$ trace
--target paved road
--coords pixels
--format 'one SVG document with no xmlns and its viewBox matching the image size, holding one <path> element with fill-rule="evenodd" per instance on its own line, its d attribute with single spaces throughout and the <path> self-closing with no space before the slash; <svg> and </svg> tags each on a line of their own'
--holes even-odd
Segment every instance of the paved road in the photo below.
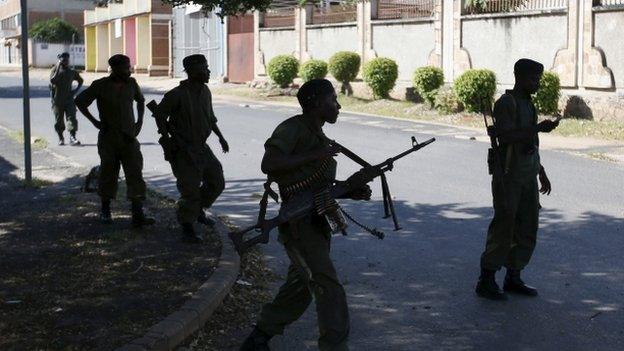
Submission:
<svg viewBox="0 0 624 351">
<path fill-rule="evenodd" d="M 620 350 L 624 349 L 624 229 L 624 169 L 621 165 L 577 157 L 562 152 L 542 151 L 542 159 L 553 183 L 553 195 L 540 199 L 543 206 L 538 246 L 531 264 L 526 271 L 526 280 L 539 287 L 541 296 L 534 299 L 515 297 L 504 303 L 486 301 L 476 298 L 473 292 L 485 231 L 492 213 L 489 181 L 485 166 L 487 144 L 466 139 L 472 133 L 456 128 L 343 114 L 336 125 L 326 127 L 327 134 L 373 162 L 378 162 L 409 147 L 412 134 L 421 140 L 434 136 L 438 139 L 436 143 L 398 163 L 389 178 L 398 214 L 404 229 L 399 232 L 392 232 L 390 222 L 381 219 L 380 193 L 376 182 L 374 200 L 367 203 L 343 202 L 347 210 L 368 223 L 387 230 L 387 239 L 380 241 L 353 228 L 347 237 L 334 237 L 333 252 L 338 272 L 346 288 L 352 319 L 351 345 L 353 350 L 478 350 L 493 349 L 516 350 Z M 217 100 L 215 108 L 221 128 L 230 142 L 232 153 L 219 156 L 223 163 L 228 185 L 214 210 L 242 225 L 250 223 L 256 215 L 257 197 L 263 177 L 259 170 L 264 141 L 279 122 L 296 113 L 295 109 L 258 104 L 247 106 Z M 145 158 L 145 175 L 150 184 L 175 193 L 175 183 L 156 143 L 155 125 L 149 118 L 140 137 Z M 272 345 L 275 350 L 315 350 L 317 333 L 314 308 L 310 308 L 301 320 L 288 328 L 284 337 L 276 337 Z M 10 128 L 21 128 L 21 104 L 18 81 L 0 76 L 0 124 Z M 78 148 L 51 146 L 53 150 L 85 165 L 97 164 L 96 132 L 82 116 L 79 135 L 84 145 Z M 53 120 L 44 87 L 35 87 L 32 102 L 34 133 L 54 142 Z M 265 250 L 271 266 L 279 274 L 284 274 L 287 260 L 278 244 L 272 242 Z M 339 176 L 344 177 L 356 168 L 350 161 L 339 157 Z M 34 81 L 33 86 L 43 86 L 43 82 Z M 161 97 L 148 94 L 147 99 Z M 210 144 L 218 150 L 213 139 Z"/>
</svg>

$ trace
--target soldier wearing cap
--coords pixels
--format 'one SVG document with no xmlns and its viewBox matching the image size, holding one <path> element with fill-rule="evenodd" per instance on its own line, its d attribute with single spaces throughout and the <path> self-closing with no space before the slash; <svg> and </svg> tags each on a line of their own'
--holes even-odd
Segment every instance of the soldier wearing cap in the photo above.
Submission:
<svg viewBox="0 0 624 351">
<path fill-rule="evenodd" d="M 203 237 L 196 228 L 196 222 L 212 227 L 216 223 L 207 216 L 204 210 L 210 208 L 215 201 L 222 192 L 225 186 L 223 171 L 221 164 L 207 144 L 207 139 L 213 131 L 218 137 L 223 153 L 229 152 L 229 146 L 217 125 L 217 119 L 213 110 L 211 93 L 206 84 L 210 78 L 210 72 L 205 55 L 192 55 L 184 58 L 183 63 L 188 79 L 180 82 L 179 86 L 166 93 L 154 113 L 154 117 L 159 119 L 159 124 L 168 126 L 168 132 L 172 137 L 172 141 L 176 145 L 175 152 L 171 161 L 172 170 L 177 180 L 177 186 L 180 193 L 177 216 L 182 228 L 183 240 L 191 242 L 203 242 Z"/>
<path fill-rule="evenodd" d="M 69 65 L 69 53 L 65 52 L 58 55 L 59 62 L 52 68 L 50 75 L 50 87 L 52 98 L 52 108 L 55 118 L 55 129 L 59 137 L 58 145 L 65 145 L 65 140 L 63 134 L 66 128 L 64 119 L 67 119 L 67 129 L 70 134 L 70 146 L 81 145 L 75 136 L 78 129 L 78 124 L 76 118 L 76 107 L 74 103 L 74 96 L 83 85 L 83 80 L 79 73 L 72 69 Z M 74 90 L 72 87 L 74 80 L 79 84 Z"/>
<path fill-rule="evenodd" d="M 513 90 L 508 90 L 496 101 L 493 112 L 504 172 L 502 179 L 492 178 L 492 185 L 494 216 L 489 226 L 485 249 L 481 257 L 481 273 L 475 292 L 482 297 L 498 300 L 507 300 L 506 292 L 516 293 L 529 296 L 537 296 L 537 290 L 525 284 L 520 277 L 521 272 L 529 262 L 535 247 L 538 227 L 539 193 L 550 195 L 551 185 L 540 159 L 538 132 L 548 133 L 558 126 L 558 121 L 545 120 L 539 123 L 536 109 L 531 99 L 532 94 L 537 92 L 544 68 L 542 64 L 528 59 L 521 59 L 514 65 L 515 84 Z M 503 267 L 507 268 L 503 292 L 495 282 L 495 273 Z M 541 185 L 538 188 L 538 178 Z"/>
<path fill-rule="evenodd" d="M 146 186 L 142 175 L 143 159 L 137 137 L 142 127 L 145 104 L 145 100 L 135 79 L 131 77 L 130 59 L 126 56 L 118 54 L 111 57 L 108 62 L 111 68 L 111 74 L 107 77 L 96 80 L 86 89 L 77 96 L 75 100 L 76 106 L 99 131 L 98 138 L 98 152 L 101 160 L 98 193 L 101 198 L 102 205 L 100 218 L 105 224 L 112 221 L 110 205 L 111 200 L 116 198 L 120 166 L 123 167 L 127 188 L 127 198 L 131 201 L 132 221 L 134 227 L 153 224 L 155 219 L 145 216 L 143 209 L 143 202 L 146 196 Z M 100 120 L 96 119 L 87 108 L 96 100 Z M 133 102 L 137 103 L 138 117 L 135 122 Z"/>
</svg>

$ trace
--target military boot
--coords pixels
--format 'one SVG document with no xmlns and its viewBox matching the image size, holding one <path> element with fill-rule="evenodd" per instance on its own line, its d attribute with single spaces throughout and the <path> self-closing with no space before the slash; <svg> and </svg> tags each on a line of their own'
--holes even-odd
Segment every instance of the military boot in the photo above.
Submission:
<svg viewBox="0 0 624 351">
<path fill-rule="evenodd" d="M 182 241 L 189 243 L 202 243 L 204 240 L 202 236 L 197 233 L 192 223 L 183 223 L 181 224 L 182 230 Z"/>
<path fill-rule="evenodd" d="M 268 343 L 272 336 L 266 333 L 261 330 L 256 326 L 252 332 L 245 340 L 241 346 L 240 351 L 270 351 Z"/>
<path fill-rule="evenodd" d="M 538 294 L 537 290 L 533 287 L 526 285 L 520 277 L 520 270 L 508 269 L 507 268 L 507 272 L 504 283 L 504 291 L 509 292 L 515 293 L 528 296 L 537 296 Z"/>
<path fill-rule="evenodd" d="M 151 217 L 146 216 L 143 210 L 143 206 L 142 201 L 138 200 L 133 200 L 131 205 L 132 219 L 132 223 L 133 227 L 138 228 L 147 225 L 151 225 L 155 223 L 155 219 Z"/>
<path fill-rule="evenodd" d="M 110 206 L 110 200 L 102 200 L 101 202 L 101 206 L 100 221 L 105 224 L 109 224 L 112 223 L 112 218 Z"/>
<path fill-rule="evenodd" d="M 489 299 L 494 300 L 507 300 L 507 296 L 500 288 L 496 282 L 495 277 L 496 271 L 490 270 L 482 269 L 476 288 L 476 292 L 478 296 Z"/>
<path fill-rule="evenodd" d="M 197 219 L 198 222 L 209 227 L 214 227 L 216 223 L 214 220 L 207 216 L 205 212 L 202 209 L 201 212 Z"/>
<path fill-rule="evenodd" d="M 65 141 L 62 131 L 61 133 L 57 132 L 59 141 L 58 140 L 58 144 L 59 146 L 63 146 L 65 145 Z"/>
<path fill-rule="evenodd" d="M 71 146 L 76 146 L 81 145 L 81 142 L 76 138 L 75 133 L 72 133 L 71 132 L 69 141 Z"/>
</svg>

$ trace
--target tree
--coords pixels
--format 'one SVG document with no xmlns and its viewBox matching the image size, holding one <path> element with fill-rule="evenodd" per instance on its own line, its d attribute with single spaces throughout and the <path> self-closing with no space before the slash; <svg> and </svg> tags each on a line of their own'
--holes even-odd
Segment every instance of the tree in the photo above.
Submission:
<svg viewBox="0 0 624 351">
<path fill-rule="evenodd" d="M 57 42 L 71 42 L 74 35 L 77 39 L 79 36 L 78 30 L 73 25 L 66 21 L 59 18 L 52 18 L 52 19 L 36 22 L 30 31 L 31 38 L 41 41 L 54 43 Z"/>
<path fill-rule="evenodd" d="M 222 18 L 228 16 L 234 16 L 255 10 L 262 11 L 266 11 L 274 0 L 161 0 L 164 2 L 176 6 L 192 3 L 198 5 L 202 5 L 204 11 L 209 12 L 217 9 L 217 15 Z"/>
</svg>

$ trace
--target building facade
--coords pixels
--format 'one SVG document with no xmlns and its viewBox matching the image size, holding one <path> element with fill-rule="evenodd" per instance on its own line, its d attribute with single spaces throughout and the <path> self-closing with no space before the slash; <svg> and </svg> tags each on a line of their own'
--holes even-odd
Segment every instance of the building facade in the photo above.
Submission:
<svg viewBox="0 0 624 351">
<path fill-rule="evenodd" d="M 0 65 L 17 65 L 21 64 L 20 47 L 21 23 L 21 17 L 20 0 L 0 0 Z M 31 0 L 27 1 L 28 21 L 29 28 L 36 22 L 53 18 L 62 18 L 80 29 L 83 24 L 83 11 L 94 6 L 92 0 Z"/>
<path fill-rule="evenodd" d="M 171 42 L 172 10 L 171 6 L 163 4 L 160 0 L 125 0 L 121 3 L 112 3 L 105 7 L 97 7 L 93 10 L 84 11 L 84 29 L 86 62 L 85 67 L 86 71 L 104 72 L 108 71 L 108 58 L 115 54 L 124 54 L 129 57 L 136 73 L 146 73 L 152 76 L 162 76 L 171 75 L 173 69 L 172 64 L 172 46 Z"/>
</svg>

